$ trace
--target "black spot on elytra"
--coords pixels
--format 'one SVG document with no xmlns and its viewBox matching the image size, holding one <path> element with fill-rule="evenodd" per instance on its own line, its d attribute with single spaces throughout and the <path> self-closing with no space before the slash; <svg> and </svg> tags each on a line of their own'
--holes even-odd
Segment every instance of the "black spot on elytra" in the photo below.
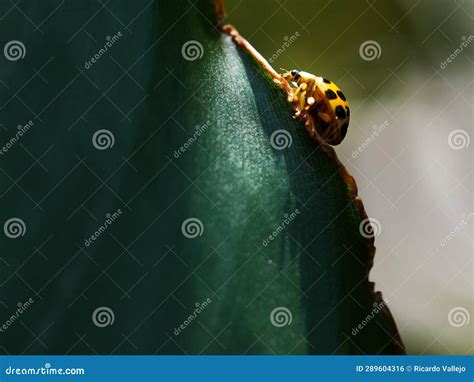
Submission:
<svg viewBox="0 0 474 382">
<path fill-rule="evenodd" d="M 325 78 L 323 78 L 323 82 L 329 84 L 331 84 L 331 81 Z"/>
<path fill-rule="evenodd" d="M 340 99 L 343 99 L 341 100 L 346 101 L 346 98 L 342 91 L 338 90 L 337 93 Z"/>
<path fill-rule="evenodd" d="M 350 115 L 350 111 L 349 107 L 346 107 L 346 112 L 348 118 Z"/>
<path fill-rule="evenodd" d="M 345 119 L 346 117 L 346 113 L 343 107 L 339 105 L 339 106 L 336 107 L 335 112 L 337 118 L 340 119 Z"/>
<path fill-rule="evenodd" d="M 328 89 L 327 91 L 326 89 L 325 95 L 326 93 L 326 97 L 330 100 L 338 98 L 337 97 L 336 93 L 330 89 Z"/>
</svg>

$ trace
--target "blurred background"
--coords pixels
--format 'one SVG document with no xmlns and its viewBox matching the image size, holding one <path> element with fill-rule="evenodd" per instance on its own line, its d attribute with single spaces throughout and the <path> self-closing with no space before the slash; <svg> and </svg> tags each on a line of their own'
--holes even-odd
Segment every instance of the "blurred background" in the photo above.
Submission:
<svg viewBox="0 0 474 382">
<path fill-rule="evenodd" d="M 227 18 L 275 68 L 300 69 L 332 79 L 342 88 L 351 104 L 351 123 L 346 138 L 336 149 L 338 156 L 356 179 L 368 215 L 374 219 L 377 252 L 371 279 L 388 300 L 409 354 L 474 354 L 473 257 L 473 129 L 474 1 L 452 0 L 438 1 L 418 0 L 403 1 L 329 0 L 316 1 L 298 0 L 276 1 L 225 0 Z"/>
</svg>

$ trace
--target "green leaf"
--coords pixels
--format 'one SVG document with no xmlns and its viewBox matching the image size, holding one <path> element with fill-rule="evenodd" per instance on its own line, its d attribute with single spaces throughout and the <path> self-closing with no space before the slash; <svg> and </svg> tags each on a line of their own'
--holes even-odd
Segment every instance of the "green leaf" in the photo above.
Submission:
<svg viewBox="0 0 474 382">
<path fill-rule="evenodd" d="M 382 300 L 367 279 L 374 252 L 359 232 L 361 215 L 340 166 L 329 150 L 313 141 L 303 125 L 293 119 L 286 93 L 251 55 L 216 26 L 215 5 L 211 0 L 200 0 L 190 5 L 188 1 L 118 4 L 111 9 L 99 9 L 91 2 L 75 13 L 73 4 L 66 4 L 43 27 L 43 35 L 33 37 L 31 28 L 20 33 L 28 50 L 27 60 L 2 66 L 0 78 L 9 86 L 2 95 L 2 104 L 21 88 L 27 101 L 7 103 L 4 142 L 12 134 L 20 116 L 27 115 L 36 123 L 23 140 L 2 158 L 3 219 L 18 215 L 26 222 L 26 234 L 17 240 L 2 239 L 2 257 L 10 266 L 3 268 L 1 297 L 7 318 L 17 302 L 32 297 L 35 303 L 20 318 L 33 333 L 44 333 L 39 342 L 19 323 L 3 333 L 2 348 L 9 353 L 232 354 L 313 354 L 400 353 L 397 332 L 385 304 L 356 335 L 350 334 Z M 106 35 L 111 35 L 121 29 L 123 36 L 87 70 L 81 65 L 101 48 Z M 99 151 L 92 143 L 95 133 L 104 128 L 113 134 L 114 146 Z M 113 312 L 113 324 L 103 327 L 91 316 L 104 306 Z M 106 213 L 123 211 L 103 230 Z M 41 159 L 40 164 L 24 153 L 26 149 Z M 41 72 L 47 83 L 34 73 L 47 61 Z M 13 28 L 14 16 L 3 26 Z M 278 141 L 289 147 L 276 150 Z M 92 235 L 97 237 L 87 245 L 84 241 Z M 42 12 L 30 5 L 29 13 Z M 35 85 L 27 81 L 33 75 Z"/>
</svg>

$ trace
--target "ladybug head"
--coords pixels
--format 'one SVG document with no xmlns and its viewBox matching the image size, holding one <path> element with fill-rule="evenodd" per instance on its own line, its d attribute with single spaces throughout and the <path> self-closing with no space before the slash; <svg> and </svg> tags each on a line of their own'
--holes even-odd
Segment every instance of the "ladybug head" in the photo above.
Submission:
<svg viewBox="0 0 474 382">
<path fill-rule="evenodd" d="M 298 70 L 292 69 L 294 70 L 288 71 L 287 71 L 281 76 L 288 81 L 298 81 L 301 77 L 301 76 Z"/>
</svg>

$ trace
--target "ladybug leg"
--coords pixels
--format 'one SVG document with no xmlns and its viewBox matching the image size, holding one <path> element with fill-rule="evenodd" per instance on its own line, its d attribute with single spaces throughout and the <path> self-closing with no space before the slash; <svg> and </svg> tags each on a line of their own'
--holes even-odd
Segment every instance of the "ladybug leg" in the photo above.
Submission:
<svg viewBox="0 0 474 382">
<path fill-rule="evenodd" d="M 316 100 L 313 92 L 308 92 L 307 96 L 305 98 L 305 104 L 304 106 L 305 110 L 309 110 L 316 102 Z"/>
<path fill-rule="evenodd" d="M 297 103 L 298 108 L 297 106 L 298 110 L 295 114 L 294 117 L 299 120 L 303 118 L 306 111 L 305 109 L 306 101 L 306 91 L 308 87 L 307 83 L 302 83 L 294 92 L 292 96 L 292 101 L 296 103 Z"/>
<path fill-rule="evenodd" d="M 295 117 L 299 120 L 304 119 L 304 117 L 307 113 L 309 108 L 307 106 L 307 91 L 303 91 L 299 93 L 298 100 L 298 111 L 295 113 Z"/>
<path fill-rule="evenodd" d="M 310 84 L 308 91 L 307 90 L 306 105 L 303 107 L 307 110 L 308 110 L 317 102 L 316 82 Z"/>
<path fill-rule="evenodd" d="M 302 83 L 295 91 L 293 94 L 293 99 L 296 100 L 301 92 L 305 92 L 307 88 L 307 84 L 306 83 Z"/>
<path fill-rule="evenodd" d="M 304 118 L 304 114 L 305 116 L 304 110 L 301 110 L 297 112 L 294 115 L 294 119 L 295 119 L 299 121 L 303 120 Z"/>
<path fill-rule="evenodd" d="M 305 91 L 300 93 L 298 101 L 299 101 L 299 108 L 300 110 L 304 110 L 305 108 L 306 100 L 306 96 L 307 92 Z"/>
</svg>

